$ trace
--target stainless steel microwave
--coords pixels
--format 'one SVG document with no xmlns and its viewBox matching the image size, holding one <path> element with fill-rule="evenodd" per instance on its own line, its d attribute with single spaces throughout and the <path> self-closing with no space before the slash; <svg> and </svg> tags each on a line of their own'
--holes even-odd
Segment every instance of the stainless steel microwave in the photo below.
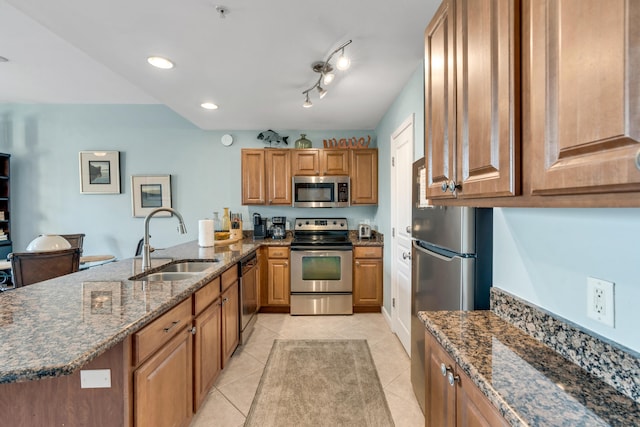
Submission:
<svg viewBox="0 0 640 427">
<path fill-rule="evenodd" d="M 293 207 L 315 208 L 338 207 L 346 207 L 350 206 L 350 180 L 349 176 L 295 176 L 292 178 L 293 200 Z"/>
</svg>

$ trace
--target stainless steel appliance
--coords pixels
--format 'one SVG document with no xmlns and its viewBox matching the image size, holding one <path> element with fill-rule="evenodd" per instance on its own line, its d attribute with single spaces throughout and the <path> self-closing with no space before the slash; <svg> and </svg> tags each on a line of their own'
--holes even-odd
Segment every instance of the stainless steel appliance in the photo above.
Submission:
<svg viewBox="0 0 640 427">
<path fill-rule="evenodd" d="M 269 234 L 272 239 L 283 239 L 286 234 L 286 217 L 272 217 L 270 229 Z"/>
<path fill-rule="evenodd" d="M 425 371 L 424 326 L 417 316 L 417 311 L 446 310 L 469 310 L 489 308 L 489 290 L 492 278 L 492 210 L 479 208 L 430 206 L 421 204 L 419 195 L 424 193 L 426 183 L 424 177 L 424 158 L 415 162 L 413 167 L 415 182 L 413 191 L 412 232 L 412 309 L 411 332 L 411 379 L 416 397 L 424 413 L 425 395 Z"/>
<path fill-rule="evenodd" d="M 292 178 L 293 198 L 293 207 L 319 208 L 332 207 L 348 207 L 350 204 L 350 193 L 349 186 L 350 180 L 349 176 L 295 176 Z"/>
<path fill-rule="evenodd" d="M 346 218 L 296 218 L 294 228 L 294 238 L 291 244 L 291 273 L 290 282 L 291 288 L 290 309 L 291 315 L 348 314 L 353 314 L 352 289 L 352 244 L 349 238 L 348 226 Z"/>
<path fill-rule="evenodd" d="M 358 238 L 361 239 L 370 239 L 371 237 L 371 229 L 370 225 L 366 224 L 360 224 L 358 227 Z"/>
<path fill-rule="evenodd" d="M 258 301 L 258 267 L 256 254 L 255 252 L 241 260 L 240 265 L 240 308 L 240 344 L 244 344 L 253 331 L 255 323 L 257 319 Z"/>
<path fill-rule="evenodd" d="M 262 219 L 261 215 L 258 213 L 253 213 L 253 220 L 254 230 L 253 239 L 256 240 L 263 239 L 267 236 L 266 221 Z"/>
</svg>

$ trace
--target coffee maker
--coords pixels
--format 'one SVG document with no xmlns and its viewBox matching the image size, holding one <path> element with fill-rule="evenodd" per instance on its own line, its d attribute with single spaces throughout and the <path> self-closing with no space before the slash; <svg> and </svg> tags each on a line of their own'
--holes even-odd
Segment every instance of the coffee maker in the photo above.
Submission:
<svg viewBox="0 0 640 427">
<path fill-rule="evenodd" d="M 281 239 L 285 238 L 286 234 L 286 217 L 272 217 L 272 224 L 270 228 L 270 235 L 272 239 Z"/>
<path fill-rule="evenodd" d="M 260 239 L 264 239 L 267 235 L 266 231 L 266 221 L 262 219 L 261 215 L 258 213 L 254 213 L 253 218 L 254 232 L 253 236 L 254 240 Z"/>
</svg>

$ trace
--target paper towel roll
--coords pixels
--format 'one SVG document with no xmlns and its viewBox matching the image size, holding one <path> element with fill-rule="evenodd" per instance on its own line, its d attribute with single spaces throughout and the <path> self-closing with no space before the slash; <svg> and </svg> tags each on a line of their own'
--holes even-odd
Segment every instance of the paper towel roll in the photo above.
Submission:
<svg viewBox="0 0 640 427">
<path fill-rule="evenodd" d="M 206 219 L 204 220 L 199 220 L 198 235 L 198 242 L 200 247 L 209 247 L 214 246 L 214 221 L 211 219 Z"/>
</svg>

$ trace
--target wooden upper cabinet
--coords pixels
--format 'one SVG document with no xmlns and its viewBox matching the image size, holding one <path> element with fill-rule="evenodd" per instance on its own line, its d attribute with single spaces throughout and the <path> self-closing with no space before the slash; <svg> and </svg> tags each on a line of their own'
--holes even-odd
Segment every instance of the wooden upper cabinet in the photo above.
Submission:
<svg viewBox="0 0 640 427">
<path fill-rule="evenodd" d="M 321 173 L 321 168 L 320 164 L 321 160 L 320 154 L 318 149 L 293 149 L 291 156 L 291 168 L 293 176 L 319 176 Z"/>
<path fill-rule="evenodd" d="M 267 199 L 266 204 L 271 205 L 292 205 L 292 200 L 291 187 L 292 183 L 291 178 L 291 165 L 290 154 L 291 150 L 281 149 L 266 149 L 265 152 L 265 159 L 267 183 L 266 188 Z"/>
<path fill-rule="evenodd" d="M 532 195 L 574 194 L 640 191 L 640 173 L 638 161 L 640 150 L 640 34 L 637 27 L 640 20 L 640 2 L 633 0 L 613 0 L 604 2 L 599 0 L 557 1 L 528 0 L 524 2 L 524 111 L 524 146 L 532 167 L 530 191 Z"/>
<path fill-rule="evenodd" d="M 242 187 L 242 205 L 262 204 L 266 203 L 265 161 L 265 149 L 243 149 L 241 153 Z"/>
<path fill-rule="evenodd" d="M 349 150 L 339 149 L 340 150 L 322 149 L 296 149 L 291 150 L 292 166 L 292 176 L 334 176 L 349 175 Z"/>
<path fill-rule="evenodd" d="M 453 0 L 444 0 L 431 21 L 425 31 L 425 151 L 427 178 L 427 185 L 426 194 L 429 199 L 453 197 L 452 193 L 443 191 L 442 188 L 455 178 L 456 132 L 454 45 L 455 42 Z"/>
<path fill-rule="evenodd" d="M 520 100 L 519 73 L 520 13 L 518 0 L 456 0 L 456 92 L 457 149 L 456 184 L 462 186 L 458 189 L 459 197 L 480 197 L 513 196 L 520 193 Z"/>
<path fill-rule="evenodd" d="M 351 205 L 376 205 L 378 202 L 378 149 L 355 149 L 350 151 L 350 177 L 351 184 L 350 188 L 351 196 Z"/>
<path fill-rule="evenodd" d="M 520 190 L 519 90 L 519 17 L 518 0 L 444 0 L 425 32 L 425 151 L 427 159 L 427 197 L 431 199 L 495 197 L 517 195 Z"/>
<path fill-rule="evenodd" d="M 349 155 L 348 150 L 340 149 L 336 150 L 328 149 L 320 150 L 321 156 L 321 167 L 324 175 L 340 176 L 349 175 Z"/>
</svg>

